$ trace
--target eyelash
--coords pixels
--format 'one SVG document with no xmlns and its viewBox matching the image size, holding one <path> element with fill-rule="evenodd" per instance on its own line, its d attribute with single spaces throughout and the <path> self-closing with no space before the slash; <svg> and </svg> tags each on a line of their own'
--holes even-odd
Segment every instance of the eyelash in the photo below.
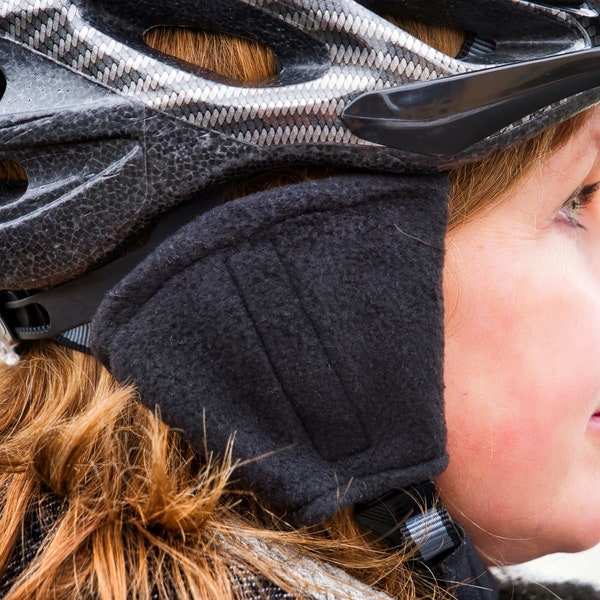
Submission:
<svg viewBox="0 0 600 600">
<path fill-rule="evenodd" d="M 558 214 L 566 223 L 572 226 L 584 229 L 586 229 L 577 218 L 581 209 L 590 204 L 595 194 L 600 188 L 600 182 L 591 185 L 581 186 L 566 200 Z"/>
</svg>

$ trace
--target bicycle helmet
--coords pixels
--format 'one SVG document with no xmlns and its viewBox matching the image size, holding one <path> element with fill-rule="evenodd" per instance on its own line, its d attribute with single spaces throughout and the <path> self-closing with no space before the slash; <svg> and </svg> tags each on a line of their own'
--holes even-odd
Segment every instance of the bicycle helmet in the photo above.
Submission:
<svg viewBox="0 0 600 600">
<path fill-rule="evenodd" d="M 122 2 L 118 0 L 9 0 L 0 6 L 0 158 L 18 161 L 29 175 L 25 193 L 4 192 L 0 207 L 0 289 L 29 289 L 53 286 L 80 275 L 121 248 L 131 235 L 162 213 L 219 182 L 284 163 L 327 163 L 392 172 L 443 169 L 513 143 L 598 101 L 600 82 L 597 3 L 564 1 L 538 3 L 515 0 L 487 1 L 270 0 L 168 1 Z M 271 81 L 240 85 L 154 51 L 144 43 L 144 31 L 161 24 L 202 27 L 254 39 L 269 47 L 277 57 L 279 74 Z M 459 58 L 447 56 L 411 36 L 384 18 L 384 14 L 454 25 L 470 33 Z"/>
<path fill-rule="evenodd" d="M 368 500 L 390 488 L 433 479 L 446 465 L 441 381 L 443 336 L 440 281 L 443 256 L 445 177 L 436 173 L 511 145 L 600 101 L 599 2 L 499 0 L 154 0 L 10 0 L 0 5 L 0 158 L 20 163 L 29 177 L 26 191 L 3 189 L 0 204 L 0 336 L 5 363 L 18 360 L 14 346 L 25 340 L 60 336 L 92 320 L 93 351 L 121 381 L 138 381 L 145 402 L 160 404 L 165 421 L 183 429 L 200 449 L 205 446 L 203 410 L 209 446 L 223 452 L 233 429 L 241 460 L 240 482 L 307 522 L 320 522 L 342 505 Z M 278 60 L 278 75 L 269 81 L 240 84 L 161 54 L 145 45 L 144 32 L 160 24 L 199 27 L 254 39 L 270 47 Z M 325 163 L 374 173 L 261 194 L 218 207 L 229 183 L 248 174 L 286 164 Z M 406 33 L 385 15 L 456 26 L 468 32 L 459 56 L 448 56 Z M 133 235 L 158 222 L 145 247 L 116 259 Z M 327 295 L 318 285 L 328 277 Z M 399 189 L 407 201 L 395 201 Z"/>
</svg>

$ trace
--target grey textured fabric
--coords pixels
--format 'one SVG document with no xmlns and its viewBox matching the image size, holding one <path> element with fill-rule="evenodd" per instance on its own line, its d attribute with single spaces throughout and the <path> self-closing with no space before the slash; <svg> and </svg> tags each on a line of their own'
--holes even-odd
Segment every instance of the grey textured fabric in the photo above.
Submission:
<svg viewBox="0 0 600 600">
<path fill-rule="evenodd" d="M 237 470 L 238 485 L 308 524 L 322 521 L 344 506 L 376 497 L 391 488 L 436 478 L 446 464 L 442 390 L 443 318 L 441 280 L 446 213 L 447 182 L 445 177 L 360 176 L 313 181 L 256 194 L 217 208 L 195 220 L 161 246 L 106 296 L 92 324 L 92 349 L 120 381 L 135 382 L 149 407 L 159 406 L 164 421 L 182 430 L 195 446 L 222 454 L 234 435 L 234 457 L 246 463 Z"/>
<path fill-rule="evenodd" d="M 9 591 L 14 582 L 31 563 L 40 549 L 46 537 L 61 513 L 64 505 L 64 500 L 52 494 L 47 494 L 39 506 L 30 508 L 28 512 L 28 519 L 24 524 L 22 533 L 4 570 L 0 575 L 0 598 L 4 597 Z"/>
<path fill-rule="evenodd" d="M 513 582 L 505 582 L 501 587 L 500 600 L 600 600 L 600 590 L 589 585 L 578 582 L 546 583 L 526 581 L 515 581 Z"/>
</svg>

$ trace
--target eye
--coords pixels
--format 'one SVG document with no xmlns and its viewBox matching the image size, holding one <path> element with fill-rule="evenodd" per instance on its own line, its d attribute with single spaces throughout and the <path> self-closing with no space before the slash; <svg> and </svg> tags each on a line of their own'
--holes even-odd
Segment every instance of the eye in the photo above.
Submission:
<svg viewBox="0 0 600 600">
<path fill-rule="evenodd" d="M 589 205 L 600 186 L 600 182 L 597 183 L 578 187 L 563 204 L 557 216 L 557 220 L 565 223 L 571 226 L 577 227 L 585 229 L 580 220 L 580 212 L 585 206 Z"/>
</svg>

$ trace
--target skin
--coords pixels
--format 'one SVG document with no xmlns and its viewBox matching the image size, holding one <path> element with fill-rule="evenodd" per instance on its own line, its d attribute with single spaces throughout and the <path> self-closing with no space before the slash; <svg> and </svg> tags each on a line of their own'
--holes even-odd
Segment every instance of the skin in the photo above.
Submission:
<svg viewBox="0 0 600 600">
<path fill-rule="evenodd" d="M 551 552 L 584 550 L 600 541 L 600 300 L 600 192 L 592 193 L 590 203 L 578 209 L 576 203 L 564 204 L 579 186 L 600 182 L 600 113 L 595 108 L 584 127 L 488 210 L 448 235 L 444 282 L 446 321 L 445 395 L 450 463 L 438 482 L 442 499 L 468 532 L 488 564 L 507 564 L 525 561 Z"/>
</svg>

